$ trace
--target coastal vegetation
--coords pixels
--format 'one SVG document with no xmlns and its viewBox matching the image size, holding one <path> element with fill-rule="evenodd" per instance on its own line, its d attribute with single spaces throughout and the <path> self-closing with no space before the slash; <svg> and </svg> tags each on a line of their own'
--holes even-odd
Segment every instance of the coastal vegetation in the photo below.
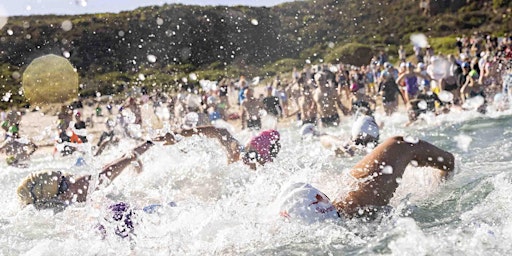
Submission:
<svg viewBox="0 0 512 256">
<path fill-rule="evenodd" d="M 0 95 L 4 96 L 0 102 L 0 108 L 27 104 L 21 89 L 23 72 L 33 59 L 48 54 L 64 55 L 78 71 L 80 83 L 80 96 L 85 97 L 123 93 L 129 88 L 143 86 L 170 91 L 175 90 L 184 77 L 193 72 L 198 79 L 219 79 L 223 77 L 253 76 L 270 77 L 307 64 L 342 62 L 357 65 L 367 64 L 374 54 L 384 50 L 395 62 L 398 45 L 404 45 L 408 53 L 412 54 L 409 36 L 413 33 L 424 33 L 435 50 L 442 53 L 454 53 L 456 38 L 464 34 L 483 33 L 505 37 L 512 29 L 512 0 L 498 0 L 468 1 L 464 0 L 432 1 L 431 15 L 423 15 L 416 1 L 404 0 L 363 1 L 359 0 L 311 0 L 285 3 L 270 8 L 237 6 L 189 6 L 178 4 L 139 8 L 130 12 L 93 14 L 73 16 L 58 16 L 54 15 L 9 17 L 7 24 L 0 31 Z"/>
</svg>

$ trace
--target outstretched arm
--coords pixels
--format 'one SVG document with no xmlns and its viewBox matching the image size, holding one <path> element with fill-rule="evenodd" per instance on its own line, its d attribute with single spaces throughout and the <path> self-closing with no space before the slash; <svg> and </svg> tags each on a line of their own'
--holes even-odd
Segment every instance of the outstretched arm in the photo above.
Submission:
<svg viewBox="0 0 512 256">
<path fill-rule="evenodd" d="M 438 169 L 441 177 L 446 178 L 454 169 L 454 156 L 450 153 L 422 140 L 415 141 L 404 139 L 403 137 L 397 136 L 388 139 L 377 147 L 354 166 L 350 174 L 359 181 L 357 189 L 349 193 L 347 197 L 334 203 L 339 212 L 346 214 L 350 216 L 355 214 L 361 209 L 366 209 L 373 206 L 383 206 L 388 204 L 399 184 L 399 181 L 408 165 L 432 167 Z"/>
<path fill-rule="evenodd" d="M 232 163 L 240 160 L 241 146 L 238 142 L 227 129 L 223 128 L 219 128 L 212 126 L 200 126 L 194 128 L 188 129 L 184 129 L 175 133 L 185 137 L 190 137 L 194 135 L 202 135 L 211 138 L 217 139 L 227 152 L 228 156 L 228 163 Z M 165 135 L 152 139 L 155 141 L 165 141 L 165 145 L 174 145 L 177 141 L 174 135 L 170 133 L 166 133 Z"/>
<path fill-rule="evenodd" d="M 143 163 L 137 157 L 147 151 L 150 147 L 154 145 L 151 141 L 146 141 L 135 148 L 130 152 L 125 154 L 120 158 L 109 164 L 103 167 L 102 171 L 99 174 L 99 186 L 105 182 L 110 182 L 114 180 L 118 176 L 122 173 L 122 171 L 134 161 L 138 161 L 137 162 L 141 168 Z"/>
<path fill-rule="evenodd" d="M 111 163 L 103 167 L 101 172 L 99 174 L 98 185 L 101 185 L 105 183 L 108 185 L 111 182 L 123 172 L 133 161 L 137 161 L 140 166 L 142 166 L 142 164 L 137 156 L 147 151 L 150 147 L 154 145 L 151 141 L 147 141 L 134 148 L 131 152 L 124 155 L 118 159 Z M 68 183 L 68 189 L 58 196 L 60 200 L 66 201 L 69 203 L 76 201 L 77 202 L 85 202 L 87 198 L 87 194 L 90 184 L 92 177 L 91 175 L 87 175 L 78 178 Z M 98 189 L 102 187 L 98 186 L 95 188 Z"/>
<path fill-rule="evenodd" d="M 240 160 L 240 144 L 232 135 L 227 129 L 223 128 L 219 128 L 212 126 L 202 126 L 189 129 L 185 129 L 179 132 L 179 134 L 185 137 L 190 137 L 196 134 L 201 135 L 211 138 L 217 139 L 227 152 L 228 154 L 228 163 L 232 163 Z"/>
</svg>

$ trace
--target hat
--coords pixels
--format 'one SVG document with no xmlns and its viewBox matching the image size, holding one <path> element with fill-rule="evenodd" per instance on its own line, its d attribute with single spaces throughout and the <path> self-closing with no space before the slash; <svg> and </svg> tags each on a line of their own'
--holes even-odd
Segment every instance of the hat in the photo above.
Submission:
<svg viewBox="0 0 512 256">
<path fill-rule="evenodd" d="M 68 189 L 68 176 L 59 171 L 41 171 L 36 173 L 31 174 L 25 178 L 17 188 L 17 193 L 20 200 L 24 205 L 34 204 L 35 207 L 39 209 L 64 207 L 68 204 L 57 197 Z"/>
<path fill-rule="evenodd" d="M 338 212 L 327 196 L 323 193 L 309 184 L 305 183 L 294 183 L 285 187 L 278 198 L 279 215 L 291 220 L 296 220 L 301 222 L 310 223 L 327 220 L 338 220 L 339 218 Z"/>
</svg>

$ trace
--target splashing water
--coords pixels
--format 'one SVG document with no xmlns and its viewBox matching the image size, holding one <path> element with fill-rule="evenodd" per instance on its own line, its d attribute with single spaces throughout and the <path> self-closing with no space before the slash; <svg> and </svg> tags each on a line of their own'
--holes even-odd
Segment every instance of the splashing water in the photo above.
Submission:
<svg viewBox="0 0 512 256">
<path fill-rule="evenodd" d="M 400 186 L 391 202 L 389 213 L 379 215 L 371 222 L 355 219 L 328 220 L 309 224 L 289 221 L 279 215 L 274 206 L 280 200 L 279 193 L 288 184 L 296 182 L 310 183 L 332 200 L 349 192 L 352 185 L 347 172 L 362 156 L 337 159 L 332 151 L 322 148 L 316 140 L 302 141 L 299 126 L 281 127 L 282 149 L 275 161 L 253 171 L 240 163 L 226 165 L 226 156 L 215 141 L 199 137 L 188 138 L 173 146 L 157 145 L 141 156 L 144 171 L 138 175 L 131 167 L 108 187 L 91 193 L 87 203 L 72 205 L 62 212 L 38 211 L 31 207 L 21 208 L 15 193 L 17 185 L 28 173 L 47 168 L 66 169 L 76 175 L 95 173 L 105 164 L 120 156 L 126 149 L 134 146 L 137 142 L 123 141 L 116 147 L 109 149 L 99 157 L 84 156 L 85 166 L 70 168 L 76 163 L 76 157 L 54 159 L 45 155 L 34 156 L 28 169 L 16 169 L 1 162 L 0 183 L 1 198 L 0 219 L 2 235 L 0 239 L 0 255 L 112 255 L 247 255 L 298 254 L 317 255 L 347 255 L 360 254 L 369 255 L 448 254 L 467 255 L 505 254 L 512 249 L 511 243 L 503 243 L 511 236 L 512 218 L 508 214 L 511 210 L 512 175 L 509 168 L 512 164 L 512 143 L 503 136 L 511 133 L 512 112 L 504 112 L 492 118 L 465 112 L 455 112 L 439 118 L 435 123 L 419 123 L 409 127 L 402 127 L 407 115 L 399 113 L 386 118 L 376 113 L 376 119 L 385 123 L 380 140 L 395 135 L 409 134 L 413 141 L 424 139 L 456 155 L 456 175 L 446 183 L 441 182 L 430 168 L 409 166 L 399 182 Z M 127 202 L 134 213 L 134 235 L 122 239 L 114 233 L 118 223 L 106 220 L 111 216 L 107 206 L 120 201 Z M 327 128 L 326 133 L 339 134 L 349 130 L 350 122 L 346 121 L 338 128 Z M 243 131 L 233 135 L 241 142 L 251 138 L 250 132 Z M 460 148 L 458 142 L 470 137 L 472 142 Z M 155 211 L 144 211 L 145 206 L 160 205 Z M 105 226 L 105 239 L 98 230 L 97 224 Z"/>
</svg>

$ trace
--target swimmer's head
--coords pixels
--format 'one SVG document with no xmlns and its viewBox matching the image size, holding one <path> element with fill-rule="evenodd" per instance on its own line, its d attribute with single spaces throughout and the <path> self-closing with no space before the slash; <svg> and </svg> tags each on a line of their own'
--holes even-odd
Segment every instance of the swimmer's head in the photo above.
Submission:
<svg viewBox="0 0 512 256">
<path fill-rule="evenodd" d="M 319 133 L 316 129 L 315 125 L 310 123 L 306 124 L 304 124 L 301 129 L 300 132 L 302 138 L 310 136 L 318 136 L 319 134 Z"/>
<path fill-rule="evenodd" d="M 287 186 L 283 189 L 278 199 L 279 206 L 279 214 L 285 218 L 294 221 L 298 221 L 306 223 L 312 223 L 329 219 L 334 220 L 338 220 L 339 218 L 338 212 L 327 196 L 323 193 L 309 184 L 303 183 L 295 183 Z"/>
<path fill-rule="evenodd" d="M 244 154 L 243 159 L 244 163 L 248 164 L 252 164 L 255 160 L 261 164 L 272 161 L 276 157 L 280 150 L 280 133 L 276 130 L 272 129 L 261 132 L 258 136 L 252 138 L 246 147 L 246 154 Z"/>
<path fill-rule="evenodd" d="M 70 182 L 68 175 L 64 174 L 59 171 L 43 171 L 31 174 L 24 179 L 18 187 L 17 192 L 20 201 L 25 205 L 33 204 L 37 209 L 58 208 L 63 208 L 67 206 L 67 202 L 60 199 L 59 196 L 68 190 Z"/>
</svg>

